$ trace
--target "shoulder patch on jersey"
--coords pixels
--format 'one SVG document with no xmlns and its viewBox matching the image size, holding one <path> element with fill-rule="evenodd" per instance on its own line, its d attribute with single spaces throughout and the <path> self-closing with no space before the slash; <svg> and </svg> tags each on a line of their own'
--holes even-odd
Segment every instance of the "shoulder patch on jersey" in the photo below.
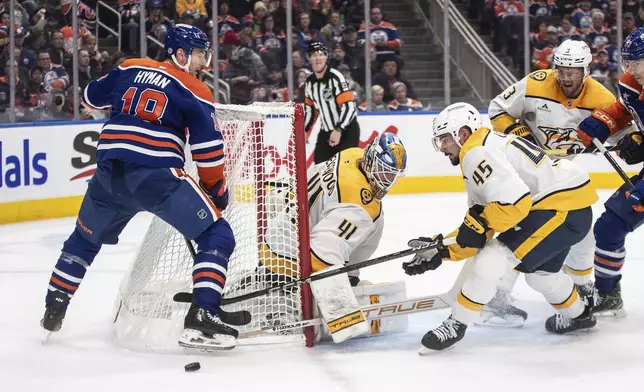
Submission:
<svg viewBox="0 0 644 392">
<path fill-rule="evenodd" d="M 361 200 L 364 205 L 366 205 L 370 203 L 373 199 L 373 195 L 372 191 L 365 188 L 362 188 L 361 191 Z"/>
<path fill-rule="evenodd" d="M 533 73 L 529 75 L 530 78 L 537 81 L 542 81 L 546 79 L 547 78 L 547 74 L 546 71 L 544 71 L 540 70 L 540 71 L 533 72 Z"/>
</svg>

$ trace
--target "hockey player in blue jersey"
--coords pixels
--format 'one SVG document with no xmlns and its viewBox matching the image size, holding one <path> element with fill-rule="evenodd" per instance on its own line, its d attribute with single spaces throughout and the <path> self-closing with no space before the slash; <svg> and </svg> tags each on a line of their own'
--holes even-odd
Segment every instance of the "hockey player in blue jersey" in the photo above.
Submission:
<svg viewBox="0 0 644 392">
<path fill-rule="evenodd" d="M 626 255 L 625 237 L 644 223 L 644 169 L 638 174 L 630 179 L 635 187 L 632 191 L 627 183 L 622 186 L 605 202 L 605 211 L 594 225 L 595 246 L 595 286 L 597 291 L 594 313 L 612 313 L 619 317 L 625 316 L 620 286 L 621 272 Z M 620 98 L 605 110 L 595 109 L 591 116 L 580 123 L 577 133 L 586 146 L 592 145 L 592 138 L 597 138 L 602 142 L 622 129 L 633 119 L 638 129 L 626 135 L 618 144 L 619 156 L 629 164 L 644 162 L 644 148 L 642 132 L 644 132 L 644 101 L 641 97 L 644 91 L 644 28 L 639 28 L 627 37 L 621 49 L 622 63 L 624 72 L 619 81 Z"/>
<path fill-rule="evenodd" d="M 84 92 L 84 101 L 92 107 L 111 110 L 111 116 L 103 126 L 97 148 L 97 170 L 90 182 L 77 219 L 75 230 L 65 242 L 49 282 L 46 298 L 46 310 L 41 325 L 48 331 L 57 331 L 61 328 L 68 304 L 103 244 L 116 244 L 123 228 L 139 211 L 148 211 L 164 220 L 198 245 L 193 270 L 193 302 L 185 319 L 184 332 L 179 341 L 182 346 L 206 349 L 233 349 L 238 332 L 223 322 L 229 322 L 232 314 L 220 310 L 219 306 L 226 277 L 226 268 L 235 243 L 231 228 L 221 214 L 228 204 L 228 192 L 224 175 L 224 149 L 222 136 L 215 120 L 215 111 L 212 92 L 195 77 L 196 72 L 210 63 L 210 44 L 205 34 L 193 26 L 178 24 L 168 31 L 165 42 L 166 61 L 159 62 L 148 59 L 127 60 L 104 77 L 89 84 Z M 189 137 L 190 150 L 200 178 L 199 184 L 183 171 L 186 133 Z"/>
</svg>

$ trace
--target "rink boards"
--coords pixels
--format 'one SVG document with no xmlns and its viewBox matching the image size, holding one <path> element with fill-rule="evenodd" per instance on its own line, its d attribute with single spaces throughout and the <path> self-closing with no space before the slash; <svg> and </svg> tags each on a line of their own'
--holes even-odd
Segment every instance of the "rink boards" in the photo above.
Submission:
<svg viewBox="0 0 644 392">
<path fill-rule="evenodd" d="M 85 121 L 81 122 L 59 122 L 0 125 L 0 224 L 23 221 L 70 216 L 74 216 L 79 208 L 86 186 L 96 167 L 96 146 L 103 121 Z M 454 167 L 444 155 L 434 151 L 431 142 L 432 123 L 437 112 L 410 113 L 376 113 L 360 115 L 361 137 L 360 146 L 364 147 L 383 131 L 392 132 L 400 136 L 408 151 L 408 173 L 393 189 L 393 193 L 459 192 L 465 189 L 458 167 Z M 279 176 L 281 169 L 279 163 L 286 154 L 287 144 L 282 142 L 287 139 L 290 121 L 283 118 L 268 118 L 264 127 L 265 161 L 268 168 L 274 167 L 271 176 Z M 596 188 L 611 189 L 619 186 L 621 180 L 602 156 L 585 155 L 575 160 L 587 169 Z M 307 161 L 310 166 L 318 128 L 317 125 L 307 144 Z M 629 172 L 640 171 L 640 166 L 628 166 L 624 164 L 623 168 Z M 484 123 L 489 125 L 488 115 L 483 114 Z"/>
</svg>

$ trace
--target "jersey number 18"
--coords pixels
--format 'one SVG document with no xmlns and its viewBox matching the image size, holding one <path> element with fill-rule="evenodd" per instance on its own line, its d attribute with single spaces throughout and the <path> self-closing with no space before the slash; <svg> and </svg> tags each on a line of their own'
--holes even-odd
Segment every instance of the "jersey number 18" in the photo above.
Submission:
<svg viewBox="0 0 644 392">
<path fill-rule="evenodd" d="M 143 120 L 159 125 L 162 123 L 161 119 L 165 111 L 167 105 L 168 99 L 165 93 L 152 89 L 147 88 L 137 95 L 138 87 L 130 87 L 125 93 L 122 98 L 123 104 L 122 112 L 128 114 L 135 116 Z"/>
</svg>

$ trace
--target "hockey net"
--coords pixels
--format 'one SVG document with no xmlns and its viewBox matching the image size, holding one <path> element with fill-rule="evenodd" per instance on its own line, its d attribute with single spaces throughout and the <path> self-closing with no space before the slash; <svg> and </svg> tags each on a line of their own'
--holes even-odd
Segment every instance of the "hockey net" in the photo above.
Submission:
<svg viewBox="0 0 644 392">
<path fill-rule="evenodd" d="M 223 298 L 231 298 L 286 281 L 289 275 L 296 278 L 310 275 L 308 219 L 306 187 L 306 160 L 302 105 L 287 103 L 256 103 L 248 106 L 217 105 L 216 118 L 225 140 L 225 171 L 230 194 L 229 206 L 222 215 L 230 223 L 236 239 L 236 246 L 229 262 Z M 126 347 L 167 351 L 175 351 L 189 304 L 173 302 L 173 296 L 179 292 L 191 292 L 193 259 L 182 235 L 159 218 L 154 217 L 132 264 L 120 286 L 115 306 L 114 325 L 118 342 Z M 252 314 L 251 324 L 239 328 L 240 332 L 251 331 L 265 326 L 298 321 L 311 318 L 311 297 L 308 285 L 288 292 L 278 291 L 262 297 L 225 306 L 226 311 L 245 309 Z M 263 265 L 271 265 L 272 253 L 263 251 L 263 239 L 272 211 L 284 208 L 284 199 L 288 205 L 293 228 L 279 235 L 279 240 L 286 248 L 293 249 L 296 262 L 284 266 L 284 275 L 269 274 Z M 312 332 L 299 329 L 287 333 L 239 340 L 238 344 L 299 342 L 313 345 Z M 196 178 L 198 173 L 187 152 L 186 172 Z"/>
</svg>

